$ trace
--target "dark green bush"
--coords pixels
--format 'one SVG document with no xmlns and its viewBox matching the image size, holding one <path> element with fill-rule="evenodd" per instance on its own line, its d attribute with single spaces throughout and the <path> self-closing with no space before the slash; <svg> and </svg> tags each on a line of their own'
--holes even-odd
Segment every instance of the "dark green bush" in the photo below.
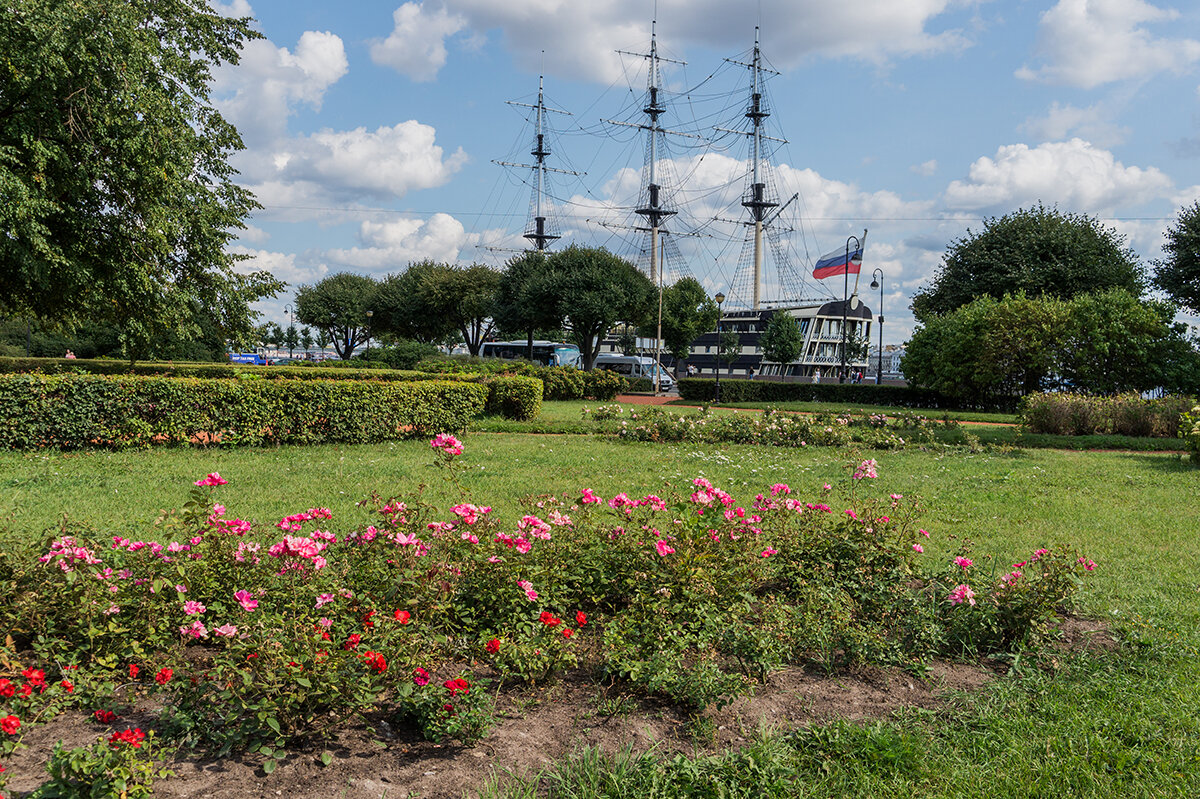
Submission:
<svg viewBox="0 0 1200 799">
<path fill-rule="evenodd" d="M 721 379 L 721 400 L 725 403 L 750 402 L 826 402 L 926 409 L 952 409 L 1011 412 L 1016 408 L 1017 398 L 1006 398 L 989 405 L 965 404 L 936 391 L 905 386 L 841 383 L 782 382 L 768 380 Z M 715 395 L 715 380 L 710 378 L 685 378 L 679 381 L 681 398 L 695 402 L 711 402 Z"/>
<path fill-rule="evenodd" d="M 0 429 L 0 448 L 11 449 L 113 447 L 146 447 L 154 444 L 217 443 L 228 445 L 360 443 L 428 435 L 436 432 L 460 430 L 484 410 L 490 387 L 463 382 L 287 381 L 80 375 L 11 375 L 0 377 L 0 417 L 7 421 Z"/>
<path fill-rule="evenodd" d="M 543 386 L 541 381 L 534 377 L 515 376 L 499 376 L 491 379 L 486 383 L 489 391 L 486 407 L 488 413 L 501 415 L 508 419 L 529 420 L 536 418 L 540 411 L 543 394 Z"/>
</svg>

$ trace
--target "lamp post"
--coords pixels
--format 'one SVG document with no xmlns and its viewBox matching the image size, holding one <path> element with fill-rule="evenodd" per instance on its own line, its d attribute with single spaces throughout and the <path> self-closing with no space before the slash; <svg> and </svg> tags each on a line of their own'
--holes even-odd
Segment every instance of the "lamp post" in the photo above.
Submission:
<svg viewBox="0 0 1200 799">
<path fill-rule="evenodd" d="M 291 344 L 291 339 L 292 331 L 294 328 L 294 308 L 290 305 L 285 305 L 284 311 L 289 314 L 289 327 L 285 336 L 285 340 L 289 345 L 289 359 L 293 358 L 293 348 Z"/>
<path fill-rule="evenodd" d="M 721 331 L 722 312 L 721 307 L 726 297 L 722 292 L 718 292 L 714 298 L 718 306 L 717 335 L 716 371 L 715 404 L 719 404 L 720 400 Z"/>
<path fill-rule="evenodd" d="M 367 335 L 366 352 L 364 357 L 369 361 L 369 357 L 371 334 L 371 324 L 373 316 L 373 311 L 368 309 L 365 313 L 366 319 Z"/>
<path fill-rule="evenodd" d="M 884 273 L 881 269 L 877 268 L 873 270 L 873 280 L 869 287 L 873 290 L 878 288 L 880 292 L 879 317 L 879 339 L 878 360 L 876 380 L 876 385 L 880 385 L 882 377 L 882 356 L 883 350 L 882 333 L 882 329 L 884 321 L 883 310 L 883 277 Z"/>
<path fill-rule="evenodd" d="M 841 366 L 839 377 L 839 383 L 845 383 L 847 374 L 847 353 L 848 313 L 848 278 L 850 266 L 850 241 L 855 241 L 855 254 L 861 249 L 862 243 L 858 237 L 852 235 L 847 238 L 846 245 L 846 254 L 844 280 L 843 323 L 842 327 Z"/>
</svg>

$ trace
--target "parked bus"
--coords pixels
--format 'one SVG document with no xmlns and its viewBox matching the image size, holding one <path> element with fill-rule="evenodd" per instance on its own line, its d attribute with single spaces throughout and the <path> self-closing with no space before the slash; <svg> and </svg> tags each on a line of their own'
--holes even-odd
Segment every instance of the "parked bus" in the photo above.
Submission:
<svg viewBox="0 0 1200 799">
<path fill-rule="evenodd" d="M 547 366 L 567 366 L 581 369 L 582 363 L 579 348 L 575 345 L 566 343 L 535 340 L 533 344 L 533 354 L 532 361 Z M 498 342 L 484 342 L 480 350 L 480 356 L 505 359 L 528 359 L 529 352 L 528 341 L 500 341 Z"/>
<path fill-rule="evenodd" d="M 612 353 L 603 353 L 596 356 L 595 368 L 609 370 L 630 378 L 646 378 L 653 383 L 657 372 L 660 390 L 669 391 L 674 387 L 674 381 L 670 374 L 657 363 L 654 358 L 646 356 L 629 356 Z"/>
</svg>

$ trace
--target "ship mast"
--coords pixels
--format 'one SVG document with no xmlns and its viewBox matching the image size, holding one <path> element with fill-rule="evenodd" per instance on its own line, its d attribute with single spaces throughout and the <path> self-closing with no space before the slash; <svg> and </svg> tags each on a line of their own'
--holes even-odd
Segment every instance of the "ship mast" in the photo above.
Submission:
<svg viewBox="0 0 1200 799">
<path fill-rule="evenodd" d="M 751 121 L 751 131 L 716 128 L 720 131 L 745 135 L 751 139 L 751 165 L 749 190 L 741 205 L 749 211 L 754 231 L 752 305 L 754 310 L 760 310 L 763 274 L 763 235 L 765 226 L 778 214 L 771 215 L 772 209 L 779 208 L 779 203 L 766 197 L 766 181 L 763 176 L 763 140 L 783 143 L 787 141 L 766 135 L 763 131 L 764 122 L 770 115 L 763 102 L 763 73 L 780 74 L 763 66 L 759 40 L 759 29 L 756 25 L 752 61 L 748 63 L 727 59 L 731 63 L 747 67 L 751 73 L 750 100 L 744 116 Z"/>
<path fill-rule="evenodd" d="M 530 153 L 535 159 L 535 164 L 523 164 L 504 161 L 492 161 L 498 165 L 530 169 L 533 173 L 533 195 L 531 205 L 533 210 L 532 225 L 523 237 L 529 240 L 537 251 L 545 251 L 551 242 L 562 237 L 549 231 L 543 208 L 547 172 L 578 176 L 582 173 L 546 166 L 546 159 L 552 153 L 546 140 L 545 123 L 547 113 L 556 113 L 570 116 L 568 112 L 546 106 L 544 99 L 544 77 L 540 75 L 538 96 L 536 105 L 514 101 L 505 101 L 512 105 L 536 110 L 535 134 L 534 145 Z"/>
</svg>

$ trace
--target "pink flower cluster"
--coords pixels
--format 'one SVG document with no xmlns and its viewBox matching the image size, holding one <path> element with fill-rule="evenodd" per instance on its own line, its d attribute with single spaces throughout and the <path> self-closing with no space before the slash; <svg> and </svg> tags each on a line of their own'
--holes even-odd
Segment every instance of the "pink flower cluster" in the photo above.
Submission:
<svg viewBox="0 0 1200 799">
<path fill-rule="evenodd" d="M 452 457 L 462 454 L 463 450 L 463 444 L 451 434 L 441 433 L 436 436 L 430 441 L 430 445 L 433 449 L 438 450 L 450 457 Z"/>
<path fill-rule="evenodd" d="M 321 519 L 328 520 L 332 519 L 332 514 L 330 510 L 326 508 L 311 508 L 306 511 L 285 517 L 275 524 L 276 527 L 286 532 L 299 532 L 303 523 L 304 522 L 316 519 Z"/>
<path fill-rule="evenodd" d="M 976 605 L 975 594 L 969 586 L 965 584 L 958 584 L 951 592 L 947 600 L 952 604 L 958 605 L 967 602 L 972 606 Z"/>
<path fill-rule="evenodd" d="M 589 488 L 585 488 L 581 493 L 582 494 L 581 503 L 585 505 L 592 504 L 599 504 L 603 502 L 603 499 L 599 496 L 595 494 L 593 490 Z"/>
<path fill-rule="evenodd" d="M 715 487 L 706 478 L 697 478 L 692 482 L 699 490 L 690 495 L 691 503 L 708 506 L 712 504 L 715 500 L 720 502 L 725 508 L 734 504 L 734 498 L 727 493 Z"/>
<path fill-rule="evenodd" d="M 492 511 L 491 506 L 478 506 L 471 503 L 461 503 L 450 508 L 451 512 L 460 517 L 463 522 L 468 525 L 474 525 Z"/>
<path fill-rule="evenodd" d="M 321 554 L 328 546 L 327 542 L 317 537 L 301 537 L 285 535 L 283 540 L 272 545 L 268 550 L 268 554 L 276 558 L 293 557 L 308 561 L 317 569 L 325 568 L 327 561 Z"/>
<path fill-rule="evenodd" d="M 194 485 L 204 487 L 224 485 L 228 483 L 228 481 L 220 476 L 216 471 L 207 475 L 199 480 L 195 481 Z"/>
<path fill-rule="evenodd" d="M 863 460 L 857 468 L 853 475 L 853 479 L 858 480 L 865 478 L 870 479 L 874 479 L 878 477 L 877 472 L 877 462 L 872 458 L 867 460 Z"/>
<path fill-rule="evenodd" d="M 90 549 L 77 545 L 75 539 L 70 536 L 64 536 L 55 540 L 46 554 L 39 557 L 39 562 L 44 563 L 55 562 L 62 572 L 71 572 L 75 570 L 77 564 L 90 565 L 100 564 L 101 562 Z"/>
<path fill-rule="evenodd" d="M 529 601 L 536 601 L 538 598 L 538 593 L 534 590 L 531 582 L 525 580 L 517 581 L 518 585 L 524 592 Z"/>
</svg>

